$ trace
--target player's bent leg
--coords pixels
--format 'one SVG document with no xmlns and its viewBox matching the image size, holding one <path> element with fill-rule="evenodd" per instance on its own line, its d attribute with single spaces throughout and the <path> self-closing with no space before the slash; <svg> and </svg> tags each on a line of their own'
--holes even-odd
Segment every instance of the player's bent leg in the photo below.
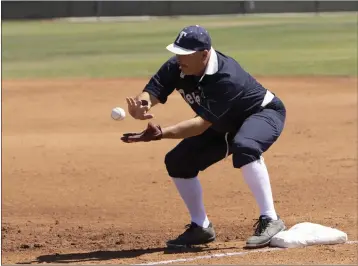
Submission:
<svg viewBox="0 0 358 266">
<path fill-rule="evenodd" d="M 232 145 L 233 155 L 233 164 L 235 168 L 241 168 L 244 178 L 255 198 L 260 210 L 260 217 L 255 225 L 256 227 L 254 235 L 247 240 L 246 248 L 254 248 L 265 247 L 269 244 L 273 236 L 285 229 L 283 221 L 277 216 L 274 205 L 269 175 L 264 161 L 262 155 L 263 152 L 267 151 L 278 138 L 283 130 L 285 119 L 285 109 L 281 107 L 279 110 L 269 109 L 265 109 L 261 112 L 250 117 L 246 120 L 234 138 Z"/>
<path fill-rule="evenodd" d="M 198 175 L 199 171 L 203 171 L 210 166 L 225 158 L 227 150 L 227 146 L 225 138 L 225 134 L 217 132 L 210 128 L 199 136 L 192 137 L 182 140 L 179 144 L 166 154 L 165 159 L 165 163 L 169 176 L 176 178 L 192 178 Z"/>
<path fill-rule="evenodd" d="M 199 170 L 193 162 L 191 158 L 197 151 L 191 148 L 191 147 L 195 148 L 191 139 L 185 139 L 180 142 L 177 146 L 166 154 L 165 159 L 165 165 L 168 173 L 170 177 L 175 178 L 188 179 L 193 178 L 197 176 L 199 172 Z"/>
<path fill-rule="evenodd" d="M 208 131 L 199 136 L 186 139 L 182 141 L 172 150 L 166 155 L 165 160 L 166 167 L 169 174 L 172 178 L 174 183 L 186 206 L 189 211 L 191 217 L 191 221 L 184 233 L 180 234 L 177 238 L 168 241 L 166 246 L 175 248 L 180 247 L 186 247 L 194 245 L 206 244 L 215 240 L 216 236 L 214 229 L 207 216 L 204 206 L 201 185 L 197 176 L 199 172 L 204 170 L 214 163 L 224 158 L 226 151 L 226 144 L 224 136 L 217 133 L 209 129 Z"/>
</svg>

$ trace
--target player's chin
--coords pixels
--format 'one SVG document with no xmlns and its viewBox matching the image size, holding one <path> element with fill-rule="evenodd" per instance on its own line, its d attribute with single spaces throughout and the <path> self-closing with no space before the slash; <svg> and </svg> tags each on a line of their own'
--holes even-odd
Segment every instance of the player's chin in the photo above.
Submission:
<svg viewBox="0 0 358 266">
<path fill-rule="evenodd" d="M 189 68 L 185 67 L 181 67 L 181 72 L 185 74 L 186 75 L 193 75 L 193 70 L 192 72 Z"/>
</svg>

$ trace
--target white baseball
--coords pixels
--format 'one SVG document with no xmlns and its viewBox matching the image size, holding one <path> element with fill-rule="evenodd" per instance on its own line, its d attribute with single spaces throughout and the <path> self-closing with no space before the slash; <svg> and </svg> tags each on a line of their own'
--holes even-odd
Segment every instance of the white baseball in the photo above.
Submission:
<svg viewBox="0 0 358 266">
<path fill-rule="evenodd" d="M 116 107 L 112 109 L 111 116 L 114 120 L 123 120 L 125 118 L 126 114 L 124 110 L 125 109 L 123 109 L 119 107 Z"/>
</svg>

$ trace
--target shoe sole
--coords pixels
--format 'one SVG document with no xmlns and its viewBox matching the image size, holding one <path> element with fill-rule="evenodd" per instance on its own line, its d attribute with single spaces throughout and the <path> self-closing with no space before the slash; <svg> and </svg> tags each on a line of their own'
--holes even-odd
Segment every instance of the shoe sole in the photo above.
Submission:
<svg viewBox="0 0 358 266">
<path fill-rule="evenodd" d="M 271 241 L 274 236 L 272 236 L 269 240 L 263 243 L 253 244 L 245 244 L 247 245 L 243 248 L 248 249 L 263 248 L 269 246 Z M 283 231 L 286 230 L 286 225 L 282 230 L 277 233 L 278 235 L 278 233 Z"/>
<path fill-rule="evenodd" d="M 167 247 L 170 248 L 177 249 L 186 248 L 190 248 L 194 246 L 200 245 L 204 245 L 212 242 L 215 241 L 216 237 L 211 237 L 213 238 L 208 239 L 206 242 L 194 244 L 174 244 L 166 243 Z"/>
<path fill-rule="evenodd" d="M 267 242 L 256 244 L 245 244 L 247 245 L 243 248 L 247 249 L 251 249 L 262 248 L 269 246 L 269 245 L 271 241 L 271 240 L 270 238 Z"/>
</svg>

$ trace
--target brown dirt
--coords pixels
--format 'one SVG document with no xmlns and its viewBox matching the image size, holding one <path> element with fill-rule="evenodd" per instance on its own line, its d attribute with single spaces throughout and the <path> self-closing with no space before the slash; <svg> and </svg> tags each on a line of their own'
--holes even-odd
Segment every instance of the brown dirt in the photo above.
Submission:
<svg viewBox="0 0 358 266">
<path fill-rule="evenodd" d="M 80 264 L 95 263 L 115 264 L 141 263 L 190 257 L 216 253 L 241 251 L 245 240 L 252 232 L 252 226 L 258 215 L 258 210 L 240 172 L 232 168 L 231 160 L 222 161 L 201 174 L 206 207 L 218 233 L 218 241 L 202 249 L 175 254 L 166 252 L 164 243 L 167 239 L 181 232 L 189 219 L 185 208 L 165 170 L 163 162 L 165 154 L 179 141 L 174 140 L 126 145 L 119 140 L 122 132 L 142 130 L 146 126 L 146 122 L 129 119 L 119 122 L 110 119 L 111 107 L 125 106 L 125 97 L 136 94 L 145 84 L 146 80 L 79 80 L 18 81 L 4 81 L 2 85 L 3 150 L 2 175 L 3 194 L 2 207 L 2 263 L 50 263 L 67 262 Z M 284 101 L 288 110 L 287 125 L 281 138 L 265 156 L 270 173 L 277 210 L 289 227 L 299 222 L 308 221 L 334 227 L 347 232 L 350 241 L 357 239 L 357 78 L 318 78 L 258 78 L 261 82 L 280 96 Z M 357 244 L 351 245 L 321 246 L 264 253 L 250 253 L 243 256 L 192 261 L 187 263 L 224 264 L 248 263 L 261 264 L 329 263 L 333 264 L 357 262 Z M 175 92 L 166 105 L 161 105 L 153 109 L 156 122 L 167 125 L 192 117 L 193 112 Z"/>
</svg>

